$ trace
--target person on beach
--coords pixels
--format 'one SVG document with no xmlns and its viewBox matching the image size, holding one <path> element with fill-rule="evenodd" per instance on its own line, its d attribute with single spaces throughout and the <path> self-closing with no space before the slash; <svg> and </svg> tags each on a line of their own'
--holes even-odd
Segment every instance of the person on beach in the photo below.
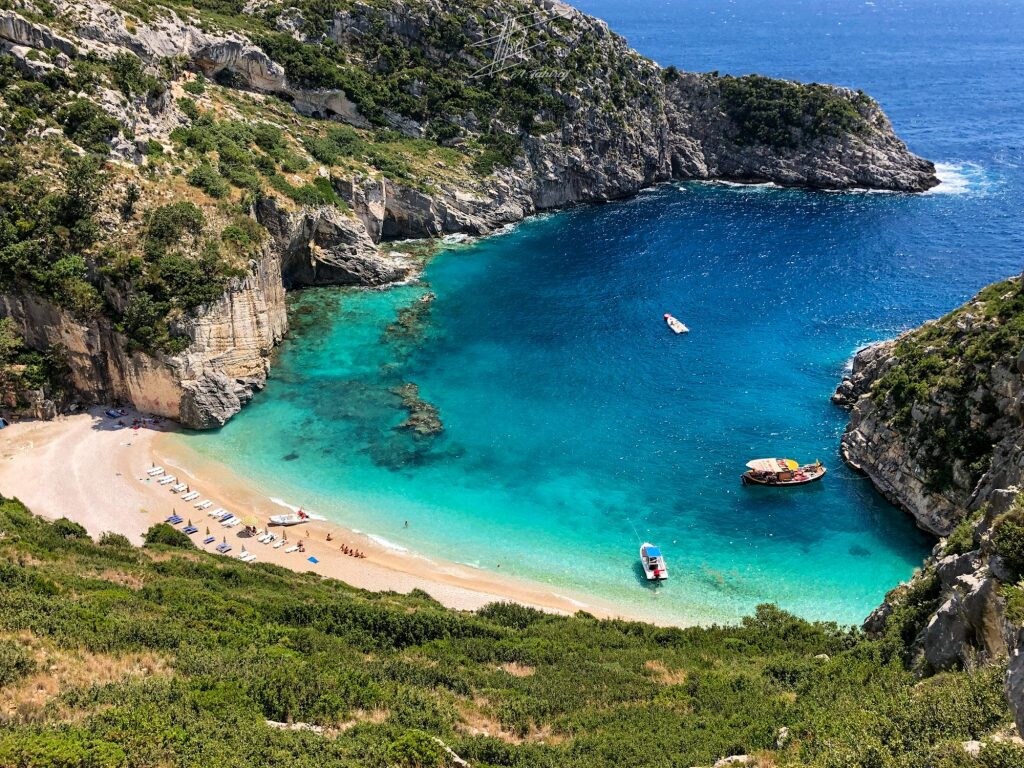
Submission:
<svg viewBox="0 0 1024 768">
<path fill-rule="evenodd" d="M 328 531 L 326 538 L 326 539 L 328 542 L 332 541 L 332 534 L 329 532 Z"/>
</svg>

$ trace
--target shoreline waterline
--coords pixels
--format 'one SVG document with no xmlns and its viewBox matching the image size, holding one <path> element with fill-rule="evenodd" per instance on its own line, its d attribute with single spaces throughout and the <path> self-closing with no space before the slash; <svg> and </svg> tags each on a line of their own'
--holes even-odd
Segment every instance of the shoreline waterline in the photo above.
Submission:
<svg viewBox="0 0 1024 768">
<path fill-rule="evenodd" d="M 444 606 L 458 610 L 476 610 L 491 602 L 509 601 L 565 616 L 583 610 L 601 618 L 619 618 L 680 627 L 701 622 L 658 621 L 658 617 L 623 611 L 594 597 L 559 587 L 557 592 L 543 585 L 385 545 L 376 534 L 352 530 L 327 519 L 273 531 L 287 533 L 289 541 L 303 540 L 306 551 L 289 553 L 238 535 L 241 528 L 226 529 L 192 505 L 206 499 L 237 514 L 243 521 L 264 529 L 268 515 L 279 513 L 282 499 L 272 499 L 267 489 L 234 473 L 231 469 L 191 451 L 178 440 L 179 429 L 169 424 L 160 429 L 118 427 L 98 409 L 48 422 L 32 421 L 18 422 L 5 429 L 0 454 L 0 493 L 18 498 L 35 513 L 52 520 L 63 516 L 83 525 L 95 539 L 103 532 L 121 533 L 138 545 L 145 530 L 175 512 L 200 528 L 191 538 L 199 550 L 210 551 L 225 538 L 233 548 L 227 556 L 233 559 L 244 548 L 265 562 L 302 572 L 311 571 L 361 589 L 378 592 L 423 590 Z M 202 495 L 193 502 L 185 502 L 145 474 L 152 465 L 161 466 Z M 342 542 L 363 552 L 366 559 L 356 559 L 340 552 Z M 207 528 L 217 539 L 206 548 L 201 544 Z"/>
</svg>

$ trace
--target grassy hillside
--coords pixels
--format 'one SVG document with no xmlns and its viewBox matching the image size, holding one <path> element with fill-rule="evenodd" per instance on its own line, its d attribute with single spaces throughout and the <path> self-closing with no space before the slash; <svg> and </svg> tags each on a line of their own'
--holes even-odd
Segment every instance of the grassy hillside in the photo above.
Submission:
<svg viewBox="0 0 1024 768">
<path fill-rule="evenodd" d="M 368 594 L 319 577 L 164 546 L 136 549 L 124 537 L 107 535 L 94 544 L 74 522 L 45 523 L 14 500 L 0 503 L 0 766 L 434 766 L 455 764 L 443 744 L 474 766 L 707 765 L 728 754 L 756 754 L 761 765 L 1007 768 L 1024 764 L 1024 751 L 989 741 L 976 759 L 967 756 L 960 742 L 991 736 L 1009 723 L 996 667 L 918 679 L 906 669 L 898 616 L 885 639 L 869 641 L 855 631 L 804 622 L 767 605 L 737 627 L 670 629 L 580 615 L 562 619 L 512 605 L 492 605 L 475 614 L 447 611 L 424 595 Z M 266 720 L 314 724 L 319 731 L 273 729 Z"/>
</svg>

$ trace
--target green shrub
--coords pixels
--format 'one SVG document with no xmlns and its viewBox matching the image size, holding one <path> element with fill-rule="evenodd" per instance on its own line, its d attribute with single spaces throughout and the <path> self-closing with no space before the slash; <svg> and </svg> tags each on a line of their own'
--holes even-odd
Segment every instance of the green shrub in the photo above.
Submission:
<svg viewBox="0 0 1024 768">
<path fill-rule="evenodd" d="M 64 517 L 55 520 L 53 524 L 53 530 L 56 535 L 65 540 L 72 539 L 84 539 L 88 538 L 88 534 L 85 528 L 79 524 Z"/>
<path fill-rule="evenodd" d="M 189 94 L 197 96 L 203 95 L 206 91 L 206 78 L 200 73 L 195 76 L 195 78 L 184 83 L 182 87 Z"/>
<path fill-rule="evenodd" d="M 157 523 L 150 527 L 144 534 L 144 545 L 148 547 L 156 545 L 162 545 L 174 548 L 187 549 L 195 548 L 192 542 L 186 534 L 166 523 Z"/>
<path fill-rule="evenodd" d="M 100 546 L 124 549 L 131 549 L 132 545 L 128 538 L 124 535 L 112 532 L 105 532 L 101 534 L 98 542 Z"/>
<path fill-rule="evenodd" d="M 177 105 L 182 112 L 187 117 L 194 122 L 199 120 L 202 114 L 197 104 L 192 98 L 182 97 L 177 100 Z"/>
<path fill-rule="evenodd" d="M 65 136 L 85 150 L 99 154 L 108 154 L 110 149 L 108 142 L 120 131 L 120 123 L 95 104 L 87 99 L 80 98 L 72 101 L 58 113 L 58 118 L 62 124 Z"/>
<path fill-rule="evenodd" d="M 741 144 L 764 144 L 775 147 L 795 147 L 817 138 L 865 130 L 868 124 L 859 110 L 870 105 L 870 100 L 862 92 L 850 99 L 834 88 L 816 84 L 803 84 L 755 75 L 740 77 L 726 76 L 717 80 L 725 111 L 737 127 L 736 141 Z"/>
<path fill-rule="evenodd" d="M 484 148 L 483 152 L 473 161 L 473 169 L 478 175 L 485 176 L 492 174 L 497 167 L 512 165 L 520 150 L 520 145 L 516 138 L 508 134 L 487 134 L 480 139 Z"/>
<path fill-rule="evenodd" d="M 170 247 L 178 245 L 184 236 L 193 240 L 202 234 L 206 225 L 204 213 L 192 203 L 184 201 L 160 206 L 150 210 L 147 215 L 145 232 L 146 252 L 150 254 L 162 254 Z"/>
<path fill-rule="evenodd" d="M 29 651 L 13 640 L 0 637 L 0 688 L 15 682 L 35 671 L 36 665 L 34 659 Z"/>
<path fill-rule="evenodd" d="M 1001 558 L 1006 566 L 1014 575 L 1014 579 L 1018 579 L 1024 576 L 1024 522 L 1015 517 L 1006 517 L 996 523 L 991 538 L 992 551 Z"/>
<path fill-rule="evenodd" d="M 432 768 L 442 765 L 445 761 L 445 754 L 441 747 L 430 735 L 419 730 L 409 730 L 390 745 L 387 752 L 388 764 L 405 768 Z"/>
<path fill-rule="evenodd" d="M 114 56 L 110 63 L 111 74 L 115 84 L 126 97 L 132 97 L 137 95 L 158 96 L 164 92 L 166 85 L 154 76 L 146 72 L 143 63 L 135 54 L 125 51 Z"/>
<path fill-rule="evenodd" d="M 189 172 L 186 178 L 189 184 L 202 190 L 212 197 L 218 199 L 226 197 L 230 192 L 229 185 L 209 162 L 203 161 Z"/>
</svg>

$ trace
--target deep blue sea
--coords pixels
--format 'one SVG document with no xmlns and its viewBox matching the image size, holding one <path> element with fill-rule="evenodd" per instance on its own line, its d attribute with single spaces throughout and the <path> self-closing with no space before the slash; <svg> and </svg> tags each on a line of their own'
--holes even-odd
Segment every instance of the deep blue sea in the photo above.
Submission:
<svg viewBox="0 0 1024 768">
<path fill-rule="evenodd" d="M 532 220 L 503 235 L 446 250 L 429 263 L 423 283 L 390 291 L 314 290 L 292 295 L 293 336 L 281 349 L 268 388 L 219 433 L 187 436 L 188 445 L 227 462 L 276 497 L 300 504 L 396 546 L 550 584 L 553 590 L 595 595 L 662 620 L 735 620 L 768 600 L 806 617 L 858 623 L 892 586 L 909 576 L 932 543 L 836 457 L 847 415 L 828 401 L 855 349 L 950 310 L 986 283 L 1021 271 L 1024 240 L 1024 6 L 1017 2 L 798 0 L 579 0 L 577 6 L 608 21 L 640 51 L 661 63 L 690 70 L 764 74 L 864 88 L 881 102 L 911 149 L 939 163 L 945 184 L 929 195 L 843 194 L 705 184 L 666 185 L 625 202 L 577 209 Z M 773 454 L 826 462 L 831 473 L 816 486 L 790 491 L 743 488 L 738 478 L 747 459 Z M 396 427 L 406 416 L 394 388 L 415 381 L 423 398 L 437 406 L 446 429 L 437 439 L 416 439 Z M 637 576 L 637 535 L 663 545 L 673 578 L 654 590 Z M 388 325 L 429 290 L 437 296 L 415 334 L 396 334 Z M 672 311 L 693 329 L 687 337 L 672 336 L 660 318 Z"/>
</svg>

